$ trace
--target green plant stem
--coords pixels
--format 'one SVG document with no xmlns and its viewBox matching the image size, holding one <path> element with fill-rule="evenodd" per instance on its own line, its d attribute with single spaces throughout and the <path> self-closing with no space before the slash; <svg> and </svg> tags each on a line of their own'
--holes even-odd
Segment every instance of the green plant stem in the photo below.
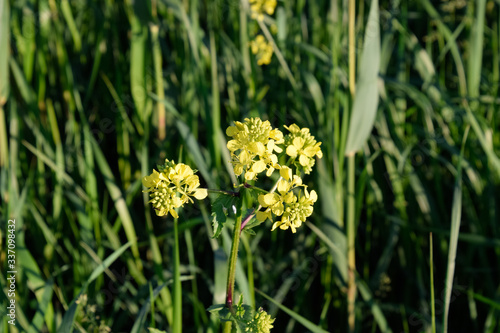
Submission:
<svg viewBox="0 0 500 333">
<path fill-rule="evenodd" d="M 225 322 L 224 324 L 224 328 L 223 333 L 231 333 L 232 326 L 232 322 L 228 321 L 230 322 Z"/>
<path fill-rule="evenodd" d="M 432 235 L 432 231 L 429 235 L 430 253 L 430 279 L 431 303 L 432 333 L 436 333 L 435 310 L 435 298 L 434 287 L 433 266 L 433 250 Z"/>
<path fill-rule="evenodd" d="M 228 273 L 226 293 L 226 305 L 231 312 L 233 311 L 234 285 L 235 281 L 236 266 L 238 250 L 241 232 L 240 232 L 242 221 L 242 217 L 241 212 L 236 219 L 235 227 L 234 228 L 232 245 L 231 250 L 228 267 Z"/>
<path fill-rule="evenodd" d="M 179 244 L 178 225 L 178 221 L 176 218 L 174 221 L 174 242 L 175 240 L 173 257 L 174 261 L 174 266 L 173 289 L 173 299 L 174 297 L 173 308 L 174 315 L 173 324 L 173 328 L 172 332 L 177 333 L 182 333 L 182 295 L 180 275 L 180 267 Z"/>
<path fill-rule="evenodd" d="M 356 288 L 355 274 L 356 270 L 355 257 L 355 182 L 355 153 L 348 157 L 348 178 L 347 217 L 347 221 L 346 226 L 347 230 L 348 258 L 348 288 L 347 292 L 348 314 L 348 326 L 351 333 L 355 332 L 355 310 Z M 349 85 L 352 101 L 354 100 L 355 90 L 355 71 L 356 67 L 355 40 L 355 0 L 350 0 L 348 9 L 349 19 L 348 23 L 349 43 Z"/>
<path fill-rule="evenodd" d="M 355 309 L 356 289 L 355 272 L 356 274 L 355 251 L 355 196 L 354 192 L 355 188 L 355 183 L 354 179 L 355 171 L 355 155 L 348 156 L 348 177 L 347 220 L 347 231 L 348 253 L 348 288 L 347 292 L 348 302 L 348 318 L 349 332 L 355 332 Z"/>
<path fill-rule="evenodd" d="M 234 293 L 234 289 L 236 269 L 237 257 L 241 231 L 242 218 L 241 209 L 238 209 L 239 213 L 237 217 L 233 233 L 233 238 L 228 266 L 227 284 L 226 291 L 226 305 L 230 312 L 234 314 L 233 305 Z M 224 325 L 224 332 L 231 333 L 231 322 L 226 322 Z"/>
<path fill-rule="evenodd" d="M 228 191 L 212 189 L 208 189 L 206 190 L 210 193 L 215 193 L 228 195 L 233 196 L 238 196 L 240 195 L 239 192 Z"/>
</svg>

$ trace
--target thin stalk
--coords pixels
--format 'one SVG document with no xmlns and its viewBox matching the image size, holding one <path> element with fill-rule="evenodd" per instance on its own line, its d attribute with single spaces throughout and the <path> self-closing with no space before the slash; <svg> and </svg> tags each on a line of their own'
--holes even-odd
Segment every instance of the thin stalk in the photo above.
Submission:
<svg viewBox="0 0 500 333">
<path fill-rule="evenodd" d="M 178 219 L 174 219 L 174 248 L 173 257 L 174 265 L 173 288 L 173 296 L 174 300 L 173 305 L 173 312 L 174 314 L 172 330 L 173 333 L 182 333 L 182 295 L 180 275 L 180 265 L 179 246 L 178 223 Z"/>
<path fill-rule="evenodd" d="M 347 238 L 348 244 L 348 289 L 347 293 L 348 301 L 348 320 L 349 332 L 355 332 L 355 310 L 356 290 L 355 271 L 356 273 L 355 250 L 355 197 L 354 193 L 355 189 L 355 182 L 354 178 L 355 172 L 355 155 L 348 156 L 348 182 L 347 213 Z"/>
<path fill-rule="evenodd" d="M 355 310 L 356 290 L 355 271 L 356 273 L 355 252 L 355 194 L 355 154 L 348 156 L 348 178 L 347 217 L 347 221 L 346 225 L 347 231 L 348 255 L 348 288 L 347 292 L 348 314 L 348 322 L 349 332 L 355 332 Z M 350 0 L 348 9 L 349 19 L 349 67 L 349 87 L 352 99 L 354 101 L 355 89 L 355 70 L 356 66 L 355 51 L 355 0 Z"/>
<path fill-rule="evenodd" d="M 153 48 L 153 56 L 155 77 L 156 91 L 158 98 L 157 106 L 158 118 L 158 137 L 160 141 L 164 140 L 166 136 L 166 112 L 164 103 L 162 101 L 165 99 L 162 72 L 162 56 L 160 44 L 158 36 L 159 34 L 159 25 L 153 23 L 150 27 L 152 44 Z M 152 13 L 156 12 L 155 6 L 153 6 L 154 12 Z"/>
<path fill-rule="evenodd" d="M 210 193 L 215 193 L 228 195 L 233 196 L 238 196 L 240 195 L 239 192 L 228 191 L 213 189 L 208 189 L 206 190 Z"/>
<path fill-rule="evenodd" d="M 242 219 L 241 208 L 236 221 L 236 223 L 234 228 L 232 245 L 231 250 L 228 266 L 228 272 L 226 292 L 226 305 L 229 310 L 233 313 L 234 312 L 233 307 L 234 289 L 236 269 L 237 258 L 239 242 L 240 240 Z M 227 322 L 224 326 L 224 332 L 231 332 L 231 322 Z"/>
<path fill-rule="evenodd" d="M 233 238 L 228 268 L 228 275 L 226 293 L 226 306 L 232 311 L 234 291 L 235 276 L 236 270 L 236 266 L 238 249 L 240 238 L 240 233 L 239 231 L 241 227 L 242 221 L 242 217 L 241 212 L 236 220 L 236 222 L 233 234 Z"/>
<path fill-rule="evenodd" d="M 432 231 L 429 235 L 430 249 L 430 281 L 431 303 L 431 311 L 432 329 L 432 333 L 436 333 L 435 309 L 435 298 L 434 287 L 433 266 L 433 248 L 432 235 Z"/>
</svg>

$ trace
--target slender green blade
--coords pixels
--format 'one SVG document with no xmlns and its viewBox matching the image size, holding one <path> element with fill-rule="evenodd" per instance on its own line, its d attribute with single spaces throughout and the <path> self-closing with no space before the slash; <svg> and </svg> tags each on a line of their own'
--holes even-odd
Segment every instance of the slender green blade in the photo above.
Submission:
<svg viewBox="0 0 500 333">
<path fill-rule="evenodd" d="M 356 90 L 350 121 L 346 146 L 345 155 L 350 155 L 354 154 L 362 148 L 371 133 L 375 119 L 379 99 L 377 83 L 380 64 L 380 38 L 379 17 L 378 0 L 372 0 L 367 26 L 366 25 L 365 37 L 358 75 Z"/>
<path fill-rule="evenodd" d="M 462 161 L 465 147 L 465 143 L 467 139 L 469 127 L 468 126 L 464 134 L 458 167 L 455 179 L 455 186 L 453 196 L 452 210 L 450 235 L 448 257 L 447 269 L 445 285 L 445 293 L 443 319 L 443 332 L 446 333 L 448 326 L 448 318 L 451 299 L 451 291 L 452 293 L 454 275 L 456 262 L 456 257 L 461 220 L 462 204 Z"/>
<path fill-rule="evenodd" d="M 256 288 L 257 293 L 258 293 L 265 298 L 277 306 L 283 311 L 289 315 L 298 322 L 313 333 L 326 333 L 328 332 L 324 330 L 307 319 L 290 309 L 281 304 L 276 301 L 271 297 L 261 291 L 257 289 Z"/>
<path fill-rule="evenodd" d="M 115 251 L 103 261 L 102 265 L 96 267 L 76 297 L 72 301 L 70 306 L 66 312 L 58 329 L 57 333 L 64 333 L 71 332 L 72 327 L 74 322 L 76 312 L 78 305 L 76 302 L 81 295 L 85 294 L 90 283 L 103 273 L 105 269 L 106 269 L 128 249 L 132 244 L 132 242 L 128 242 Z"/>
</svg>

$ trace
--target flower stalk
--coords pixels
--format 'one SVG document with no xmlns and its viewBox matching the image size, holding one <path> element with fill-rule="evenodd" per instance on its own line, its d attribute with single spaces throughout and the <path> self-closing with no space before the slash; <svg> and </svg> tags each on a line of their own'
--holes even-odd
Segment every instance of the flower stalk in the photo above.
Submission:
<svg viewBox="0 0 500 333">
<path fill-rule="evenodd" d="M 235 314 L 233 306 L 234 302 L 234 289 L 235 281 L 236 267 L 238 252 L 240 238 L 241 234 L 242 216 L 241 207 L 237 207 L 237 213 L 238 213 L 234 229 L 230 255 L 228 263 L 227 285 L 226 288 L 226 306 L 232 314 Z M 230 333 L 232 324 L 230 321 L 225 323 L 224 328 L 224 332 Z"/>
<path fill-rule="evenodd" d="M 241 213 L 237 216 L 234 230 L 230 256 L 228 264 L 228 273 L 226 293 L 226 305 L 231 312 L 233 311 L 233 306 L 235 277 L 237 257 L 240 238 L 241 232 L 240 232 L 242 221 L 242 217 Z"/>
</svg>

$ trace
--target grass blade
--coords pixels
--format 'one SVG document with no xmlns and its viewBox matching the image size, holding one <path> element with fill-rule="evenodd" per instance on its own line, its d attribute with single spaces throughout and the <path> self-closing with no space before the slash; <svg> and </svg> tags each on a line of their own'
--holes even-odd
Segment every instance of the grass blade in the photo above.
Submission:
<svg viewBox="0 0 500 333">
<path fill-rule="evenodd" d="M 326 333 L 328 332 L 324 330 L 310 321 L 292 310 L 277 302 L 271 297 L 261 291 L 257 289 L 255 289 L 255 291 L 272 303 L 278 307 L 283 311 L 289 315 L 298 322 L 313 333 Z"/>
<path fill-rule="evenodd" d="M 356 94 L 354 99 L 347 140 L 345 151 L 346 156 L 354 154 L 362 148 L 371 133 L 375 119 L 379 99 L 377 83 L 380 64 L 380 38 L 379 17 L 378 0 L 372 0 L 367 26 L 366 25 L 365 38 L 360 63 L 356 88 Z"/>
<path fill-rule="evenodd" d="M 9 93 L 9 72 L 8 68 L 9 64 L 10 44 L 10 15 L 9 0 L 0 0 L 0 166 L 8 165 L 8 151 L 7 132 L 4 109 L 4 105 L 6 104 Z"/>
<path fill-rule="evenodd" d="M 132 243 L 131 247 L 132 253 L 135 259 L 135 263 L 137 270 L 134 274 L 137 279 L 145 284 L 145 280 L 141 273 L 142 269 L 142 264 L 139 256 L 139 252 L 137 244 L 137 238 L 133 222 L 127 205 L 124 198 L 121 190 L 116 183 L 114 176 L 105 157 L 96 141 L 90 136 L 88 138 L 92 144 L 96 161 L 102 173 L 110 195 L 115 205 L 116 210 L 122 222 L 128 240 Z"/>
<path fill-rule="evenodd" d="M 78 294 L 72 301 L 62 320 L 61 324 L 58 329 L 57 333 L 63 333 L 72 332 L 72 329 L 76 312 L 78 305 L 76 301 L 81 295 L 85 294 L 90 283 L 92 282 L 99 276 L 117 259 L 132 245 L 132 242 L 128 242 L 115 251 L 103 261 L 102 265 L 100 265 L 94 269 L 94 270 L 83 286 Z"/>
<path fill-rule="evenodd" d="M 462 201 L 462 169 L 461 162 L 464 154 L 465 144 L 468 135 L 469 127 L 467 127 L 463 137 L 462 146 L 455 179 L 455 187 L 453 197 L 451 222 L 451 226 L 446 277 L 445 286 L 445 293 L 443 319 L 443 332 L 446 333 L 448 326 L 448 319 L 451 295 L 455 270 L 457 246 L 461 221 Z"/>
</svg>

